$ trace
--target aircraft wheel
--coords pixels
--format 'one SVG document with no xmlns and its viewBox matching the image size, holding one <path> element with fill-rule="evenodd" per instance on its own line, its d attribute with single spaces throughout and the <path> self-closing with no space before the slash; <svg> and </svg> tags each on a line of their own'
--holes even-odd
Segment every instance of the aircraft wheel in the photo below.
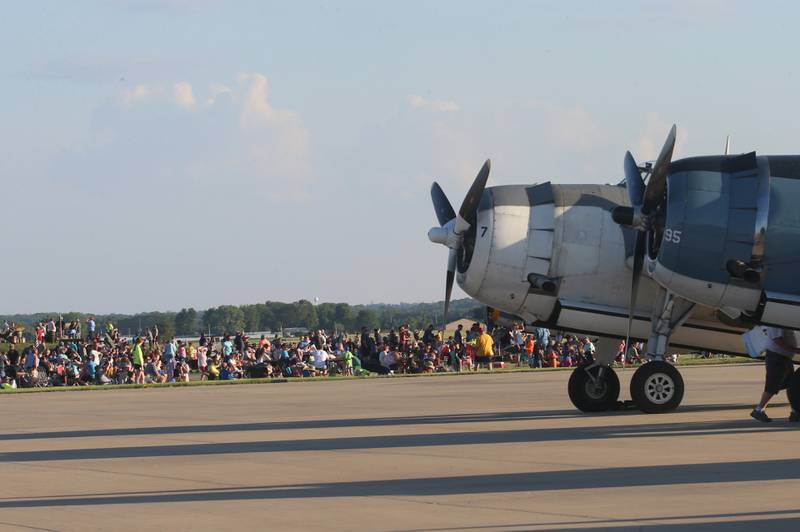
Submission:
<svg viewBox="0 0 800 532">
<path fill-rule="evenodd" d="M 800 411 L 800 367 L 794 371 L 787 388 L 787 394 L 789 401 L 792 406 L 796 411 Z"/>
<path fill-rule="evenodd" d="M 591 379 L 589 372 L 596 378 L 601 367 L 597 366 L 587 372 L 584 366 L 579 366 L 573 370 L 569 380 L 568 391 L 570 399 L 575 406 L 583 412 L 598 412 L 610 410 L 616 405 L 620 390 L 619 378 L 611 367 L 604 367 L 601 379 Z"/>
<path fill-rule="evenodd" d="M 674 410 L 680 405 L 684 394 L 684 383 L 680 372 L 672 365 L 663 361 L 651 361 L 638 368 L 632 378 L 630 385 L 631 397 L 642 412 L 649 413 L 662 413 Z"/>
</svg>

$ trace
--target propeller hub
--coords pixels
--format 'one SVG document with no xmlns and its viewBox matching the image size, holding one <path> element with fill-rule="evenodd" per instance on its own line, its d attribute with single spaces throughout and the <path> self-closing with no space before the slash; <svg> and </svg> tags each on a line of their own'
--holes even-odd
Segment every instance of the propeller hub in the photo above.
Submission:
<svg viewBox="0 0 800 532">
<path fill-rule="evenodd" d="M 428 232 L 428 237 L 430 241 L 434 243 L 446 245 L 447 239 L 448 239 L 449 231 L 444 227 L 432 227 Z"/>
</svg>

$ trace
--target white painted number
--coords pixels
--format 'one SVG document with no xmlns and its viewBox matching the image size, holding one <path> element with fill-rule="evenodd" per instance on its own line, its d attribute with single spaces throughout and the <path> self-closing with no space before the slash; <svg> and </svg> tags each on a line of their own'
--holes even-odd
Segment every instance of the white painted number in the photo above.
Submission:
<svg viewBox="0 0 800 532">
<path fill-rule="evenodd" d="M 681 242 L 681 235 L 682 231 L 678 230 L 674 230 L 669 228 L 666 228 L 664 234 L 664 241 L 673 243 L 677 244 Z"/>
</svg>

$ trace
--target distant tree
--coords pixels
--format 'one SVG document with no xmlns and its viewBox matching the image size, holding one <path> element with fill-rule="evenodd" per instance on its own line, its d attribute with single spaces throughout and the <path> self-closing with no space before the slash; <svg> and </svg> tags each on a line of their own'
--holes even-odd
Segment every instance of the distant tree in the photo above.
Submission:
<svg viewBox="0 0 800 532">
<path fill-rule="evenodd" d="M 309 301 L 305 300 L 301 300 L 292 305 L 296 308 L 295 309 L 297 326 L 305 327 L 309 329 L 313 329 L 317 328 L 319 323 L 315 306 Z"/>
<path fill-rule="evenodd" d="M 218 335 L 226 333 L 234 333 L 245 328 L 245 317 L 243 311 L 238 307 L 230 305 L 225 305 L 207 310 L 204 316 L 204 324 L 211 329 L 212 333 Z"/>
<path fill-rule="evenodd" d="M 261 305 L 255 304 L 257 305 L 245 305 L 240 307 L 243 313 L 245 325 L 244 327 L 246 331 L 252 332 L 261 330 L 260 326 L 261 324 Z"/>
<path fill-rule="evenodd" d="M 316 306 L 316 313 L 319 327 L 326 330 L 330 330 L 335 328 L 336 318 L 336 304 L 332 303 L 322 303 Z"/>
<path fill-rule="evenodd" d="M 198 316 L 197 311 L 193 308 L 184 308 L 175 315 L 175 330 L 178 335 L 186 335 L 195 334 L 198 329 Z"/>
<path fill-rule="evenodd" d="M 272 331 L 278 329 L 280 325 L 277 322 L 274 314 L 268 303 L 260 305 L 259 330 L 265 331 L 268 330 Z"/>
<path fill-rule="evenodd" d="M 358 313 L 355 319 L 356 327 L 365 327 L 369 330 L 372 330 L 380 326 L 380 321 L 378 315 L 374 310 L 368 309 L 361 309 Z"/>
<path fill-rule="evenodd" d="M 174 338 L 175 334 L 175 322 L 171 315 L 163 315 L 157 323 L 159 331 L 159 335 L 161 339 L 169 339 Z"/>
<path fill-rule="evenodd" d="M 345 303 L 339 303 L 335 305 L 334 317 L 334 321 L 337 325 L 336 329 L 340 328 L 352 331 L 356 330 L 356 325 L 353 323 L 354 315 L 353 311 L 350 305 Z"/>
</svg>

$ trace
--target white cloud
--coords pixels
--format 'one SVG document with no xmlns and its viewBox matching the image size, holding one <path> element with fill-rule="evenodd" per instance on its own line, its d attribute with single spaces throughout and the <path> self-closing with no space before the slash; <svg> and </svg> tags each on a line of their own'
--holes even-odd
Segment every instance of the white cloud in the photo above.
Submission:
<svg viewBox="0 0 800 532">
<path fill-rule="evenodd" d="M 142 168 L 142 173 L 157 179 L 184 180 L 195 185 L 216 180 L 222 174 L 271 198 L 302 200 L 314 177 L 311 153 L 311 134 L 294 111 L 274 106 L 269 100 L 267 77 L 257 72 L 240 75 L 236 84 L 212 83 L 205 94 L 195 94 L 195 88 L 187 81 L 161 82 L 124 89 L 119 95 L 118 103 L 126 112 L 118 116 L 113 128 L 114 137 L 122 144 L 126 138 L 140 146 L 146 145 L 151 153 L 161 153 L 159 162 Z M 160 152 L 158 139 L 169 131 L 174 140 L 168 154 Z M 177 109 L 189 109 L 196 112 L 189 123 Z M 126 118 L 135 102 L 136 120 Z M 226 95 L 231 105 L 218 105 Z M 119 146 L 109 146 L 111 152 Z"/>
<path fill-rule="evenodd" d="M 183 81 L 173 84 L 173 92 L 174 102 L 178 105 L 185 108 L 194 108 L 196 101 L 192 91 L 192 87 L 188 82 Z"/>
<path fill-rule="evenodd" d="M 268 80 L 264 75 L 257 73 L 239 75 L 240 84 L 249 84 L 245 89 L 240 118 L 240 125 L 245 128 L 257 127 L 267 125 L 279 125 L 297 122 L 297 116 L 291 111 L 274 108 L 268 101 Z"/>
<path fill-rule="evenodd" d="M 410 107 L 417 109 L 425 109 L 438 112 L 457 112 L 459 108 L 458 104 L 450 100 L 428 100 L 418 95 L 412 95 L 407 98 Z"/>
<path fill-rule="evenodd" d="M 209 89 L 209 95 L 206 101 L 206 105 L 212 105 L 216 102 L 217 98 L 225 94 L 233 96 L 233 92 L 230 87 L 222 84 L 212 84 Z"/>
<path fill-rule="evenodd" d="M 126 88 L 121 91 L 119 95 L 119 102 L 124 106 L 129 106 L 136 102 L 144 101 L 151 93 L 151 89 L 147 86 L 143 84 L 139 84 L 131 88 Z"/>
</svg>

